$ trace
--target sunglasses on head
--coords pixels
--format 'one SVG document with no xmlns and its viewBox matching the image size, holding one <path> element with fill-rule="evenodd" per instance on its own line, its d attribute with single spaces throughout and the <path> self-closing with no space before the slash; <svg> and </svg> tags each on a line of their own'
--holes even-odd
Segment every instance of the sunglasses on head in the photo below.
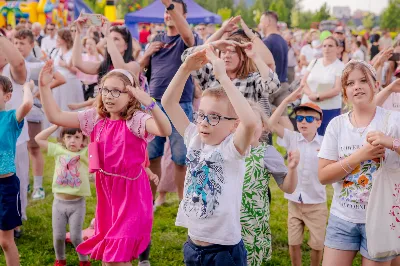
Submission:
<svg viewBox="0 0 400 266">
<path fill-rule="evenodd" d="M 297 115 L 296 117 L 296 121 L 300 123 L 305 119 L 307 123 L 311 123 L 315 121 L 314 120 L 318 121 L 321 120 L 313 116 L 307 116 Z"/>
</svg>

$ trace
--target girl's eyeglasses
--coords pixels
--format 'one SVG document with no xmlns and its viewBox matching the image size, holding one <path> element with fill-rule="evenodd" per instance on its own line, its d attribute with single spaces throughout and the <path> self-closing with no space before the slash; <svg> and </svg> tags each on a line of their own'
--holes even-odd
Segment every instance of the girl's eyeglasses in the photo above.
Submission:
<svg viewBox="0 0 400 266">
<path fill-rule="evenodd" d="M 110 90 L 105 87 L 101 88 L 100 89 L 100 93 L 101 91 L 102 96 L 106 96 L 111 92 L 112 97 L 117 98 L 119 97 L 121 93 L 129 93 L 126 91 L 121 91 L 117 89 L 114 89 Z"/>
<path fill-rule="evenodd" d="M 296 121 L 300 123 L 305 119 L 307 123 L 311 123 L 315 121 L 314 120 L 318 121 L 321 120 L 313 116 L 307 116 L 297 115 L 296 117 Z"/>
<path fill-rule="evenodd" d="M 221 116 L 216 114 L 212 114 L 206 115 L 203 113 L 199 112 L 195 112 L 193 115 L 193 120 L 194 118 L 195 123 L 201 123 L 205 118 L 209 125 L 214 126 L 216 126 L 222 120 L 237 120 L 237 118 L 233 118 Z"/>
</svg>

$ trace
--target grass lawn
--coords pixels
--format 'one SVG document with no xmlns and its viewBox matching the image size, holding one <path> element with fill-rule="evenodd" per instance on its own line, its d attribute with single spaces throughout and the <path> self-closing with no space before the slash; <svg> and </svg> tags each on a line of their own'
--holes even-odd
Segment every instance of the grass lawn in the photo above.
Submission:
<svg viewBox="0 0 400 266">
<path fill-rule="evenodd" d="M 51 193 L 51 184 L 54 166 L 54 162 L 52 158 L 46 157 L 45 174 L 44 184 L 46 192 L 46 199 L 42 201 L 29 201 L 28 212 L 28 221 L 24 223 L 23 229 L 24 231 L 23 237 L 17 241 L 22 266 L 44 266 L 53 265 L 55 257 L 52 241 L 52 236 L 51 213 L 53 197 Z M 183 265 L 183 257 L 182 246 L 186 239 L 186 229 L 174 225 L 178 204 L 178 200 L 176 195 L 169 195 L 166 205 L 156 209 L 152 238 L 151 264 L 154 266 Z M 283 198 L 283 194 L 272 180 L 271 185 L 272 194 L 271 213 L 270 223 L 273 237 L 273 249 L 272 260 L 265 265 L 290 265 L 290 261 L 287 242 L 287 201 Z M 88 227 L 90 220 L 94 217 L 95 205 L 95 197 L 87 198 L 87 211 L 84 228 Z M 78 265 L 78 258 L 72 246 L 68 244 L 66 248 L 68 265 Z M 303 244 L 303 265 L 310 265 L 309 249 L 306 243 L 308 239 L 308 233 Z M 4 256 L 0 248 L 0 265 L 5 265 Z M 328 194 L 328 198 L 332 199 L 332 186 L 327 187 Z M 359 255 L 354 265 L 361 265 Z M 92 183 L 92 194 L 95 195 L 94 185 Z M 102 265 L 98 262 L 93 262 L 92 265 Z M 137 265 L 135 261 L 132 265 Z"/>
</svg>

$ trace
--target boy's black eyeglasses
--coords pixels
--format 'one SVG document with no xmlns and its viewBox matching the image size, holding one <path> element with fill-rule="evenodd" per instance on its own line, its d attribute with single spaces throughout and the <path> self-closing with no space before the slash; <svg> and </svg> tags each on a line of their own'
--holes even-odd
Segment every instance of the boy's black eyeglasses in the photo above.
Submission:
<svg viewBox="0 0 400 266">
<path fill-rule="evenodd" d="M 206 115 L 203 113 L 199 112 L 195 112 L 194 114 L 193 112 L 193 119 L 195 123 L 201 123 L 205 118 L 209 125 L 214 126 L 216 126 L 222 120 L 237 120 L 237 118 L 233 118 L 221 116 L 216 114 L 212 114 Z"/>
<path fill-rule="evenodd" d="M 300 123 L 305 119 L 307 123 L 311 123 L 315 121 L 314 120 L 318 121 L 321 120 L 313 116 L 307 116 L 297 115 L 296 117 L 296 121 Z"/>
<path fill-rule="evenodd" d="M 99 89 L 101 90 L 100 91 L 103 96 L 106 96 L 111 92 L 112 97 L 117 98 L 119 97 L 121 93 L 129 93 L 126 91 L 121 91 L 117 89 L 114 89 L 110 90 L 104 87 Z"/>
</svg>

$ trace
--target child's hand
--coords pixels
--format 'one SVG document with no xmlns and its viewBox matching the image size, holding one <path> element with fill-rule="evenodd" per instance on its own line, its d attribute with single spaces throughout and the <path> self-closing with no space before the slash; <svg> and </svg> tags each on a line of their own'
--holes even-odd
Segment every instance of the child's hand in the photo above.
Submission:
<svg viewBox="0 0 400 266">
<path fill-rule="evenodd" d="M 30 81 L 25 83 L 23 87 L 24 89 L 28 89 L 32 92 L 34 88 L 35 84 L 34 86 L 34 82 L 35 81 L 31 80 Z"/>
<path fill-rule="evenodd" d="M 391 149 L 393 145 L 393 138 L 390 137 L 379 131 L 371 131 L 366 135 L 367 142 L 373 146 L 377 146 L 381 145 L 385 147 L 386 148 Z"/>
<path fill-rule="evenodd" d="M 153 181 L 156 186 L 158 186 L 159 182 L 159 177 L 150 170 L 150 168 L 146 168 L 145 170 L 150 180 Z"/>
<path fill-rule="evenodd" d="M 207 58 L 211 63 L 213 66 L 213 70 L 215 77 L 219 80 L 224 77 L 227 76 L 226 71 L 225 64 L 223 60 L 221 58 L 217 57 L 215 53 L 213 48 L 211 46 L 206 49 L 206 54 Z"/>
<path fill-rule="evenodd" d="M 195 71 L 201 68 L 207 63 L 206 51 L 205 49 L 200 51 L 195 52 L 187 57 L 183 65 L 184 68 L 190 72 Z"/>
<path fill-rule="evenodd" d="M 133 87 L 128 85 L 127 88 L 132 94 L 132 96 L 138 100 L 142 105 L 147 106 L 152 105 L 150 104 L 154 101 L 153 100 L 148 93 L 147 93 L 142 89 L 138 87 Z"/>
<path fill-rule="evenodd" d="M 79 104 L 75 103 L 70 103 L 72 104 L 68 104 L 68 108 L 73 111 L 74 110 L 76 110 L 80 108 Z"/>
<path fill-rule="evenodd" d="M 299 86 L 299 88 L 298 88 L 291 93 L 285 100 L 288 104 L 291 103 L 292 103 L 301 98 L 303 94 L 303 90 L 304 86 Z"/>
<path fill-rule="evenodd" d="M 243 30 L 247 36 L 247 37 L 251 39 L 253 38 L 255 34 L 247 25 L 241 17 L 240 19 L 240 23 Z"/>
<path fill-rule="evenodd" d="M 53 74 L 54 76 L 53 69 L 53 64 L 52 60 L 48 60 L 45 64 L 41 71 L 39 75 L 39 85 L 42 87 L 50 85 L 50 84 L 53 79 Z"/>
<path fill-rule="evenodd" d="M 297 151 L 290 151 L 288 154 L 288 168 L 293 169 L 295 169 L 299 163 L 300 159 L 300 154 L 299 150 L 295 150 Z"/>
</svg>

